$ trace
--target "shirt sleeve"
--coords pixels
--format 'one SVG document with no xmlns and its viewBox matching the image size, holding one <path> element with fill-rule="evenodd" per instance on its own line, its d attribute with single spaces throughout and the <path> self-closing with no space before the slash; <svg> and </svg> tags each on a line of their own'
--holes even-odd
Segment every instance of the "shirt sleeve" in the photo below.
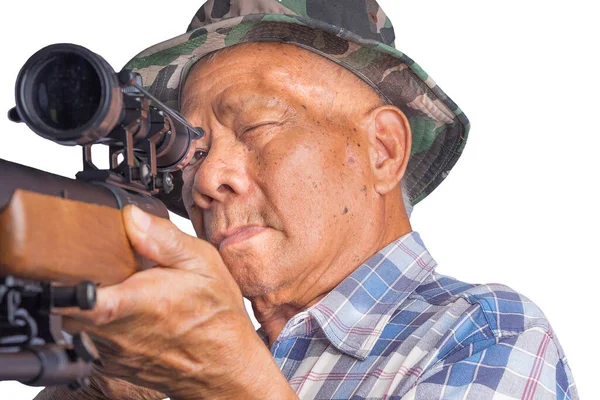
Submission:
<svg viewBox="0 0 600 400">
<path fill-rule="evenodd" d="M 533 400 L 548 399 L 579 399 L 570 369 L 558 343 L 545 328 L 535 327 L 518 334 L 497 338 L 489 345 L 474 343 L 454 351 L 423 375 L 411 389 L 402 396 L 402 400 L 419 399 L 492 399 L 496 400 L 519 399 Z"/>
</svg>

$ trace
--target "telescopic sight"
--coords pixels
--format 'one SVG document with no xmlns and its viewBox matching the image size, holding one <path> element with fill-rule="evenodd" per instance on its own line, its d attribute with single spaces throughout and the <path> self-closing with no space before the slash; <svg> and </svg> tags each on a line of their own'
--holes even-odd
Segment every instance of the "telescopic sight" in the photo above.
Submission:
<svg viewBox="0 0 600 400">
<path fill-rule="evenodd" d="M 21 120 L 40 136 L 64 145 L 84 145 L 93 143 L 109 135 L 121 118 L 123 98 L 123 94 L 114 70 L 102 57 L 81 46 L 70 44 L 56 44 L 45 47 L 34 54 L 24 65 L 18 75 L 16 85 L 16 109 Z"/>
<path fill-rule="evenodd" d="M 35 94 L 33 101 L 35 109 L 41 120 L 53 128 L 64 131 L 80 128 L 90 122 L 100 107 L 102 89 L 99 76 L 94 67 L 84 58 L 78 54 L 68 53 L 61 57 L 53 56 L 38 71 L 34 81 L 33 88 Z"/>
</svg>

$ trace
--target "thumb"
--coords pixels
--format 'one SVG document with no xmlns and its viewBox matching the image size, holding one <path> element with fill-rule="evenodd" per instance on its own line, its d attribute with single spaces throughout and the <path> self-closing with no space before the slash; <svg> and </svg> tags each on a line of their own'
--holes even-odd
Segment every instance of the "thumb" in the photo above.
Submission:
<svg viewBox="0 0 600 400">
<path fill-rule="evenodd" d="M 132 205 L 127 205 L 123 210 L 123 220 L 128 239 L 135 250 L 142 256 L 152 260 L 164 267 L 191 270 L 207 265 L 208 257 L 217 251 L 211 244 L 200 239 L 188 235 L 181 231 L 169 220 L 149 214 Z"/>
</svg>

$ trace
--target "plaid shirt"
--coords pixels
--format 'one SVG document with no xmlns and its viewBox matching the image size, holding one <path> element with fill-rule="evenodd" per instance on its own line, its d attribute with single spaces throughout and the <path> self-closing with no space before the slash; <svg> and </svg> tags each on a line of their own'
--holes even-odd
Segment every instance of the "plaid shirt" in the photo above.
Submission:
<svg viewBox="0 0 600 400">
<path fill-rule="evenodd" d="M 411 232 L 388 245 L 364 263 L 319 302 L 290 319 L 271 348 L 273 357 L 295 391 L 303 399 L 381 399 L 578 399 L 572 375 L 563 351 L 547 320 L 538 307 L 525 297 L 502 285 L 470 285 L 433 272 L 436 264 L 416 232 Z M 259 329 L 258 332 L 267 344 L 264 332 Z"/>
</svg>

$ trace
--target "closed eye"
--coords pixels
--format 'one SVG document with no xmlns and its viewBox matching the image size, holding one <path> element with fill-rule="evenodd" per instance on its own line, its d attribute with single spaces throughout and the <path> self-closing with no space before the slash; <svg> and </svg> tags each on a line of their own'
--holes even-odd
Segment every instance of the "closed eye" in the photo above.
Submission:
<svg viewBox="0 0 600 400">
<path fill-rule="evenodd" d="M 242 130 L 240 136 L 243 135 L 248 132 L 261 127 L 271 125 L 278 125 L 281 123 L 275 122 L 264 122 L 262 123 L 248 127 Z"/>
</svg>

